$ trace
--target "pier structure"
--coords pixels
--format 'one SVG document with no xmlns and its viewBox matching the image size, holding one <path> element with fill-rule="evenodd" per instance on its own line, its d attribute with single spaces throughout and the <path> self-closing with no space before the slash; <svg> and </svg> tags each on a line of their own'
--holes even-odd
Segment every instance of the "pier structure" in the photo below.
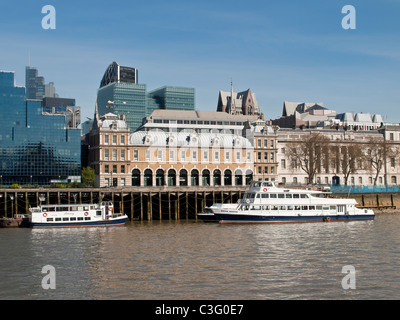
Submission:
<svg viewBox="0 0 400 320">
<path fill-rule="evenodd" d="M 197 220 L 197 213 L 202 211 L 204 207 L 209 206 L 216 202 L 225 203 L 236 203 L 243 195 L 248 186 L 222 187 L 163 187 L 136 187 L 84 188 L 80 189 L 72 188 L 35 188 L 13 189 L 0 189 L 0 217 L 11 217 L 17 214 L 27 214 L 29 211 L 29 207 L 35 207 L 41 204 L 63 204 L 96 203 L 104 201 L 113 201 L 115 212 L 125 213 L 131 221 L 137 220 L 141 221 L 160 220 L 173 220 L 190 219 Z"/>
</svg>

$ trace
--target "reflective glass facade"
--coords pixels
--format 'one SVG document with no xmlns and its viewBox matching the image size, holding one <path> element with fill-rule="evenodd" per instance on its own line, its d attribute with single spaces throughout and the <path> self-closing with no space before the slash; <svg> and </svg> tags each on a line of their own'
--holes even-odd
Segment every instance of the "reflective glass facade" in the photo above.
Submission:
<svg viewBox="0 0 400 320">
<path fill-rule="evenodd" d="M 166 86 L 148 93 L 145 84 L 135 84 L 119 82 L 119 83 L 114 82 L 102 87 L 98 90 L 97 101 L 99 115 L 103 115 L 110 112 L 121 115 L 126 115 L 126 120 L 131 132 L 133 132 L 141 126 L 144 118 L 151 114 L 154 110 L 159 109 L 190 110 L 195 110 L 195 92 L 194 88 L 173 87 Z"/>
<path fill-rule="evenodd" d="M 142 123 L 143 118 L 146 117 L 147 95 L 146 85 L 142 84 L 122 83 L 123 82 L 118 83 L 114 82 L 107 85 L 99 89 L 98 92 L 97 99 L 98 111 L 101 116 L 110 112 L 120 115 L 126 115 L 126 120 L 131 132 L 135 131 Z M 114 102 L 109 104 L 108 101 Z"/>
<path fill-rule="evenodd" d="M 183 110 L 195 110 L 195 88 L 176 87 L 170 86 L 165 86 L 158 89 L 149 92 L 149 100 L 153 103 L 149 103 L 148 114 L 149 114 L 156 109 Z"/>
<path fill-rule="evenodd" d="M 0 184 L 7 185 L 17 183 L 21 185 L 30 184 L 46 185 L 51 183 L 75 181 L 80 179 L 81 160 L 80 129 L 67 129 L 65 115 L 43 115 L 42 110 L 42 104 L 40 100 L 25 100 L 25 87 L 15 87 L 14 82 L 14 72 L 0 72 Z"/>
</svg>

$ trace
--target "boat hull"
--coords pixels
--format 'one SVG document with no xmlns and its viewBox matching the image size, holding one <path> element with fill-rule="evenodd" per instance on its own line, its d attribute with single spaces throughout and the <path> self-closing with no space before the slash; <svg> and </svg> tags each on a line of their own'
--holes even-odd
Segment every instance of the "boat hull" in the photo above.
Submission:
<svg viewBox="0 0 400 320">
<path fill-rule="evenodd" d="M 212 213 L 198 213 L 197 216 L 199 218 L 204 222 L 218 222 L 218 220 L 214 214 Z"/>
<path fill-rule="evenodd" d="M 119 226 L 124 226 L 127 220 L 127 216 L 125 216 L 120 218 L 114 219 L 94 221 L 90 221 L 68 222 L 47 222 L 43 223 L 35 222 L 31 222 L 30 227 L 33 228 L 62 228 L 85 227 L 100 227 Z"/>
<path fill-rule="evenodd" d="M 320 216 L 322 215 L 314 216 L 308 216 L 304 215 L 300 216 L 272 216 L 260 215 L 238 214 L 218 214 L 214 214 L 221 224 L 242 224 L 246 223 L 250 224 L 261 223 L 301 223 L 324 222 L 335 222 L 352 221 L 356 221 L 373 220 L 375 217 L 375 215 L 366 214 L 364 215 L 340 215 Z"/>
</svg>

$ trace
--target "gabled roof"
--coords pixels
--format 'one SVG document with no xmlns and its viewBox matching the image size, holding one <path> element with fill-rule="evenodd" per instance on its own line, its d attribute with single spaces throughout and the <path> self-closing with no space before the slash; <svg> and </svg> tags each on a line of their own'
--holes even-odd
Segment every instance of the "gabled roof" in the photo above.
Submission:
<svg viewBox="0 0 400 320">
<path fill-rule="evenodd" d="M 322 102 L 316 103 L 308 103 L 296 102 L 292 102 L 284 101 L 282 116 L 289 116 L 294 115 L 295 111 L 301 112 L 301 113 L 305 112 L 310 108 L 315 106 L 322 107 L 323 109 L 323 104 Z"/>
</svg>

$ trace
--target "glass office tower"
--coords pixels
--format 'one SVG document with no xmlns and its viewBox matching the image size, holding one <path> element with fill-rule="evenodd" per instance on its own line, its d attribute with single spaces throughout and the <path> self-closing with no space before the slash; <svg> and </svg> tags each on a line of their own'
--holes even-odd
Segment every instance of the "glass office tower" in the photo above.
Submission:
<svg viewBox="0 0 400 320">
<path fill-rule="evenodd" d="M 0 71 L 0 185 L 10 185 L 16 183 L 20 185 L 30 184 L 47 185 L 53 183 L 65 183 L 73 181 L 80 181 L 81 154 L 80 139 L 80 129 L 67 129 L 65 115 L 45 115 L 42 111 L 42 102 L 38 100 L 26 100 L 24 87 L 14 86 L 14 72 Z"/>
<path fill-rule="evenodd" d="M 146 112 L 147 98 L 147 94 L 146 85 L 142 84 L 138 84 L 118 82 L 112 82 L 98 90 L 97 98 L 97 102 L 99 115 L 104 115 L 110 112 L 120 115 L 126 115 L 126 120 L 131 132 L 135 131 L 142 124 L 143 118 L 147 116 Z"/>
<path fill-rule="evenodd" d="M 156 109 L 195 110 L 195 88 L 190 88 L 165 86 L 147 93 L 146 84 L 138 84 L 138 71 L 136 68 L 124 67 L 113 61 L 108 67 L 100 83 L 100 88 L 98 89 L 97 100 L 98 111 L 100 116 L 104 115 L 109 112 L 120 115 L 125 115 L 131 133 L 135 131 L 142 125 L 143 119 L 149 115 Z"/>
<path fill-rule="evenodd" d="M 195 110 L 195 88 L 176 87 L 170 86 L 165 86 L 158 89 L 152 91 L 148 93 L 149 99 L 147 114 L 149 114 L 156 109 L 182 110 Z"/>
</svg>

